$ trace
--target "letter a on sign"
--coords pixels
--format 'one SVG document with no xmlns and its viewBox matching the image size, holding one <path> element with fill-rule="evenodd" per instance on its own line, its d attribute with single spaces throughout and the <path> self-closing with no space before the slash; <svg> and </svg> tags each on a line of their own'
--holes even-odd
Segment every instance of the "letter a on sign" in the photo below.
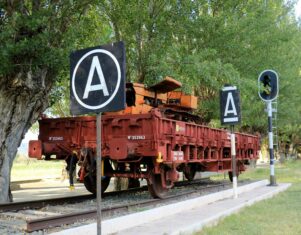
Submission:
<svg viewBox="0 0 301 235">
<path fill-rule="evenodd" d="M 230 114 L 234 114 L 232 115 L 237 116 L 236 106 L 235 105 L 233 97 L 232 92 L 229 92 L 227 98 L 225 110 L 224 116 L 226 117 L 227 116 Z"/>
<path fill-rule="evenodd" d="M 221 122 L 222 125 L 226 124 L 230 124 L 231 125 L 239 123 L 241 121 L 240 106 L 240 99 L 239 92 L 236 87 L 237 86 L 226 86 L 221 90 L 220 94 Z"/>
<path fill-rule="evenodd" d="M 83 99 L 87 99 L 88 97 L 89 92 L 92 91 L 102 90 L 104 94 L 104 96 L 108 96 L 109 95 L 107 87 L 102 70 L 98 57 L 99 56 L 93 56 L 92 63 L 90 69 L 86 86 L 84 94 Z M 93 76 L 95 72 L 95 70 L 96 70 L 98 77 L 100 81 L 100 84 L 95 85 L 91 85 Z"/>
</svg>

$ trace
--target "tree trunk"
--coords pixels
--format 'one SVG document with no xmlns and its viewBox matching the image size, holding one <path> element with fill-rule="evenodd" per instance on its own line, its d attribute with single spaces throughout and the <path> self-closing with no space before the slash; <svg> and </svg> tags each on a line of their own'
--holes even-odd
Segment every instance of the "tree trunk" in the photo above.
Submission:
<svg viewBox="0 0 301 235">
<path fill-rule="evenodd" d="M 47 98 L 51 88 L 51 84 L 46 85 L 45 82 L 47 72 L 41 70 L 33 76 L 30 72 L 26 74 L 20 74 L 11 79 L 0 78 L 3 79 L 0 83 L 0 114 L 1 118 L 0 121 L 1 125 L 0 130 L 0 203 L 12 201 L 12 198 L 10 192 L 10 176 L 11 168 L 19 146 L 24 136 L 33 123 L 38 119 L 40 113 L 44 111 L 48 105 L 48 100 Z"/>
</svg>

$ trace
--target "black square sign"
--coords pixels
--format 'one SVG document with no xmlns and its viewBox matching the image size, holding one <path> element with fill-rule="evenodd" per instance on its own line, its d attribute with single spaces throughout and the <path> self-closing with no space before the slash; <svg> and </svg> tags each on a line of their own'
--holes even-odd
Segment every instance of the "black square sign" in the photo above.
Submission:
<svg viewBox="0 0 301 235">
<path fill-rule="evenodd" d="M 220 104 L 221 124 L 223 125 L 227 124 L 232 125 L 239 123 L 240 123 L 241 119 L 240 98 L 240 95 L 238 90 L 237 90 L 236 86 L 225 86 L 220 92 Z"/>
<path fill-rule="evenodd" d="M 70 68 L 70 84 L 71 114 L 75 115 L 91 113 L 96 113 L 121 110 L 125 108 L 125 48 L 123 42 L 118 42 L 97 47 L 83 49 L 71 53 L 70 58 L 71 67 Z"/>
</svg>

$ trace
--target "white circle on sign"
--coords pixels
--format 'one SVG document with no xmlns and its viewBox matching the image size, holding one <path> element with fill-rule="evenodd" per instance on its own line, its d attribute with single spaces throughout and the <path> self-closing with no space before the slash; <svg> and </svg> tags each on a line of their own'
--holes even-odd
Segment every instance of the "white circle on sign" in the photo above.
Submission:
<svg viewBox="0 0 301 235">
<path fill-rule="evenodd" d="M 113 100 L 116 95 L 120 85 L 121 79 L 121 73 L 120 66 L 115 56 L 110 52 L 106 50 L 102 49 L 96 49 L 91 51 L 90 51 L 83 55 L 79 61 L 77 63 L 74 69 L 72 76 L 72 88 L 75 98 L 80 105 L 88 109 L 96 110 L 104 107 Z M 79 66 L 85 58 L 94 53 L 102 53 L 107 55 L 112 59 L 116 66 L 117 70 L 117 83 L 114 91 L 111 96 L 108 100 L 101 104 L 96 106 L 92 106 L 84 103 L 78 96 L 75 87 L 75 77 L 77 70 Z"/>
</svg>

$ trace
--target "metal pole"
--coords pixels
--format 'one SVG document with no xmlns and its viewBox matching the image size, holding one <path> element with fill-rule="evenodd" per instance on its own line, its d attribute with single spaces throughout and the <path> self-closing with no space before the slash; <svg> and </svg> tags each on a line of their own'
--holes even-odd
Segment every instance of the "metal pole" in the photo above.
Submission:
<svg viewBox="0 0 301 235">
<path fill-rule="evenodd" d="M 232 166 L 232 178 L 234 198 L 235 200 L 238 196 L 237 189 L 237 178 L 236 171 L 237 173 L 236 156 L 235 138 L 234 127 L 234 125 L 231 125 L 231 148 Z"/>
<path fill-rule="evenodd" d="M 102 168 L 101 163 L 102 165 L 101 154 L 101 114 L 100 112 L 97 116 L 96 126 L 97 140 L 96 139 L 97 145 L 97 168 L 96 172 L 97 184 L 96 189 L 97 187 L 97 235 L 101 235 L 101 178 Z"/>
<path fill-rule="evenodd" d="M 277 185 L 276 182 L 274 164 L 274 157 L 273 140 L 272 123 L 272 103 L 271 101 L 267 101 L 268 122 L 268 132 L 269 144 L 270 162 L 270 186 L 275 186 Z"/>
</svg>

